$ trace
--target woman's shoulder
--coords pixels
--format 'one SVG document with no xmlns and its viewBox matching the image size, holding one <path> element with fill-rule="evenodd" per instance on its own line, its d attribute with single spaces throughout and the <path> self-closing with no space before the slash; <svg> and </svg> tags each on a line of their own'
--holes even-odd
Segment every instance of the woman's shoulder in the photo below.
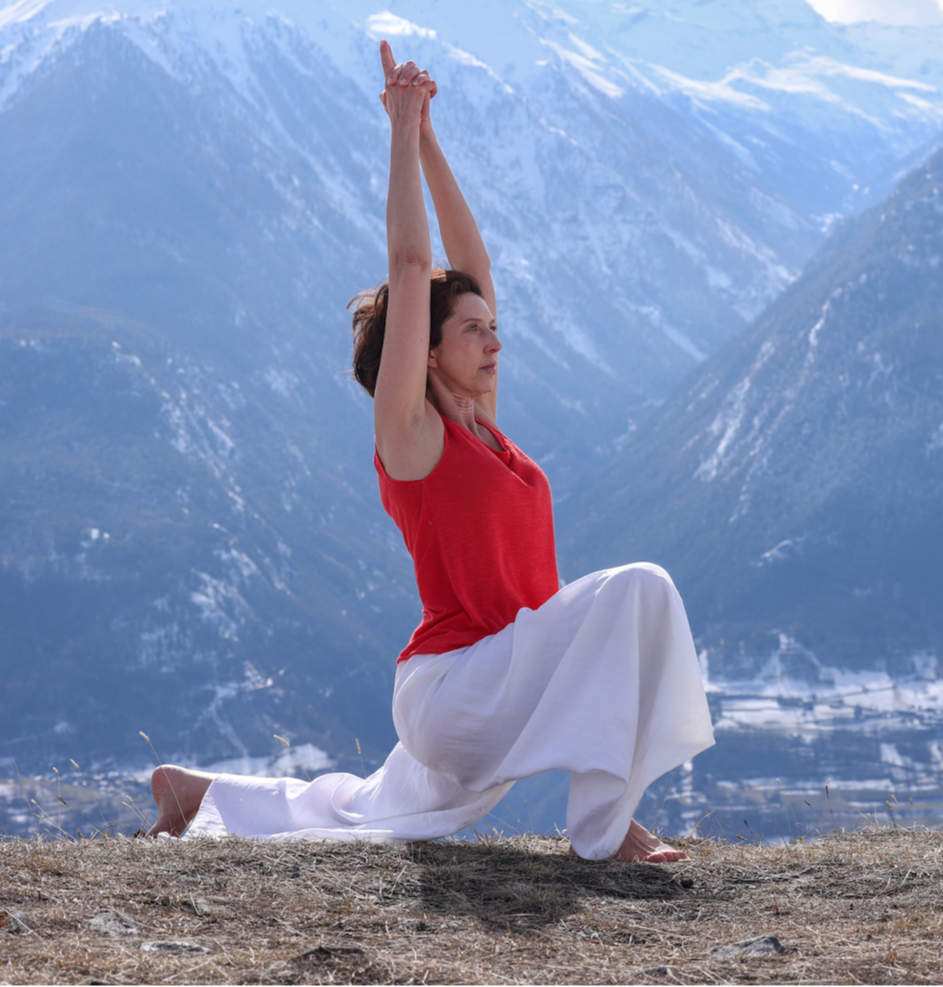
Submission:
<svg viewBox="0 0 943 987">
<path fill-rule="evenodd" d="M 383 468 L 383 473 L 390 481 L 407 483 L 421 481 L 434 471 L 442 456 L 448 433 L 444 425 L 444 419 L 427 399 L 423 413 L 423 421 L 411 429 L 389 431 L 383 435 L 377 430 L 375 437 L 375 463 Z"/>
</svg>

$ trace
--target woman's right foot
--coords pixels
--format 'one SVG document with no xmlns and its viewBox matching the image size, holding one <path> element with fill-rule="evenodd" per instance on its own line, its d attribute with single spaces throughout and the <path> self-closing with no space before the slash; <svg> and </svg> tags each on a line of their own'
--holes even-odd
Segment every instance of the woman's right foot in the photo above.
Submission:
<svg viewBox="0 0 943 987">
<path fill-rule="evenodd" d="M 172 836 L 180 836 L 198 811 L 204 796 L 215 776 L 209 773 L 191 770 L 171 765 L 162 765 L 153 772 L 151 780 L 152 791 L 158 810 L 158 819 L 145 835 L 153 837 L 165 832 Z"/>
<path fill-rule="evenodd" d="M 628 832 L 621 846 L 611 859 L 633 862 L 664 863 L 670 863 L 688 859 L 686 852 L 667 845 L 633 819 Z"/>
<path fill-rule="evenodd" d="M 618 849 L 609 859 L 627 862 L 670 863 L 688 859 L 688 855 L 683 850 L 679 850 L 663 842 L 633 819 L 626 837 Z M 571 845 L 568 852 L 572 855 L 578 855 Z"/>
</svg>

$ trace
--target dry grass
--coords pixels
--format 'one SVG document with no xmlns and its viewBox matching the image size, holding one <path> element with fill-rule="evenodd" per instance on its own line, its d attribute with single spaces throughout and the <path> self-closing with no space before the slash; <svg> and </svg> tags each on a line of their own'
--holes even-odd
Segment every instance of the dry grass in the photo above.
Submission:
<svg viewBox="0 0 943 987">
<path fill-rule="evenodd" d="M 156 841 L 118 837 L 81 841 L 0 841 L 0 942 L 0 983 L 34 983 L 813 983 L 943 983 L 943 832 L 881 828 L 787 845 L 740 845 L 704 839 L 690 844 L 691 861 L 671 866 L 585 862 L 569 856 L 564 840 L 523 836 L 470 843 L 384 845 L 298 842 Z M 766 934 L 778 937 L 786 952 L 753 958 L 716 955 L 724 945 Z M 32 927 L 17 933 L 18 915 Z"/>
</svg>

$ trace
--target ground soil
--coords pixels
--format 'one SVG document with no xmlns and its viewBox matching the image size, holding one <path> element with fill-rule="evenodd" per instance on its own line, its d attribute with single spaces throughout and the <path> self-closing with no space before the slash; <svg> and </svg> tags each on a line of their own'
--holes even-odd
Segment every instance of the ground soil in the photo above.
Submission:
<svg viewBox="0 0 943 987">
<path fill-rule="evenodd" d="M 673 865 L 591 863 L 570 856 L 565 839 L 524 836 L 457 843 L 351 844 L 321 842 L 179 841 L 116 837 L 81 840 L 8 840 L 0 842 L 0 984 L 338 983 L 699 983 L 896 984 L 943 983 L 943 832 L 897 828 L 843 833 L 777 845 L 691 840 L 688 861 Z M 784 951 L 751 956 L 724 948 L 762 936 L 775 936 Z"/>
</svg>

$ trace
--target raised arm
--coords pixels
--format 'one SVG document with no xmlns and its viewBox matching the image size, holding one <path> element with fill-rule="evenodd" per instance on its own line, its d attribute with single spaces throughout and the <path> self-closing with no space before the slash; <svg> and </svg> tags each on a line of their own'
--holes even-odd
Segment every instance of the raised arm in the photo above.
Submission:
<svg viewBox="0 0 943 987">
<path fill-rule="evenodd" d="M 497 318 L 495 293 L 491 275 L 491 262 L 476 222 L 435 135 L 427 107 L 423 114 L 420 132 L 420 151 L 422 168 L 435 208 L 441 235 L 450 266 L 473 276 L 481 286 L 483 296 L 493 315 Z M 497 378 L 494 387 L 489 393 L 476 399 L 476 404 L 483 418 L 494 424 L 496 412 Z"/>
<path fill-rule="evenodd" d="M 430 408 L 425 398 L 430 336 L 430 277 L 432 262 L 428 222 L 423 199 L 420 163 L 420 125 L 434 85 L 412 62 L 396 66 L 389 44 L 381 42 L 381 58 L 386 82 L 382 98 L 391 123 L 390 179 L 387 206 L 387 230 L 389 265 L 389 292 L 384 341 L 374 396 L 375 437 L 378 453 L 391 478 L 403 480 L 419 479 L 429 473 L 441 454 L 443 435 L 442 421 Z"/>
</svg>

